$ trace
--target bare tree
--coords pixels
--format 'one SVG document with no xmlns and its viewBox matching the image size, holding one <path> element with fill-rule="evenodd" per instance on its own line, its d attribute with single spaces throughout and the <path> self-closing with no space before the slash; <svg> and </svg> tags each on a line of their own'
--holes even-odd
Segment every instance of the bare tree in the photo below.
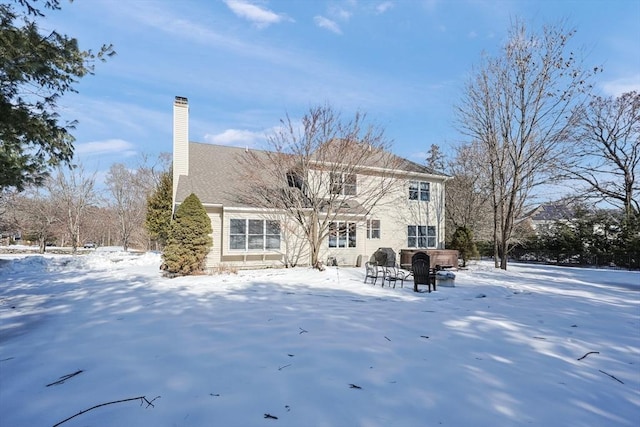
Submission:
<svg viewBox="0 0 640 427">
<path fill-rule="evenodd" d="M 588 185 L 583 195 L 592 199 L 600 199 L 623 208 L 627 217 L 637 216 L 640 212 L 640 206 L 637 195 L 640 190 L 640 185 L 636 178 L 640 162 L 640 93 L 632 91 L 615 98 L 593 97 L 590 103 L 576 110 L 576 117 L 579 124 L 579 130 L 575 137 L 574 151 L 568 159 L 567 169 L 569 177 L 583 181 Z"/>
<path fill-rule="evenodd" d="M 363 217 L 377 204 L 393 183 L 391 172 L 396 166 L 399 159 L 388 152 L 389 142 L 380 128 L 366 123 L 366 115 L 358 113 L 350 120 L 345 120 L 329 106 L 311 107 L 298 126 L 289 116 L 281 121 L 282 127 L 267 138 L 269 151 L 250 151 L 242 160 L 244 178 L 251 183 L 250 190 L 235 195 L 238 199 L 249 205 L 268 208 L 301 231 L 308 249 L 311 266 L 322 269 L 319 257 L 322 244 L 332 233 L 340 233 L 333 225 L 341 215 L 359 215 Z M 374 169 L 378 171 L 390 171 L 385 175 L 374 175 L 369 172 Z M 287 254 L 286 259 L 296 259 L 298 254 Z"/>
<path fill-rule="evenodd" d="M 39 187 L 30 187 L 17 199 L 16 208 L 17 212 L 19 212 L 18 219 L 21 228 L 31 239 L 35 239 L 38 243 L 40 253 L 45 253 L 47 241 L 51 240 L 54 234 L 54 226 L 60 222 L 60 215 L 50 193 Z"/>
<path fill-rule="evenodd" d="M 524 202 L 534 187 L 546 182 L 553 177 L 557 161 L 565 155 L 566 145 L 573 124 L 569 118 L 571 109 L 583 102 L 585 92 L 589 90 L 588 80 L 598 68 L 586 72 L 567 45 L 575 31 L 567 31 L 561 26 L 545 26 L 540 35 L 529 34 L 524 24 L 516 22 L 510 30 L 509 38 L 499 57 L 486 57 L 467 84 L 462 99 L 457 108 L 459 126 L 463 133 L 483 145 L 490 179 L 494 221 L 494 255 L 496 266 L 506 270 L 508 252 L 516 218 L 522 213 Z"/>
<path fill-rule="evenodd" d="M 12 233 L 16 231 L 17 227 L 14 213 L 15 209 L 11 209 L 16 205 L 16 200 L 18 193 L 17 191 L 11 191 L 7 189 L 0 189 L 0 244 L 6 243 L 10 242 Z"/>
<path fill-rule="evenodd" d="M 448 172 L 454 177 L 446 183 L 446 202 L 447 230 L 450 238 L 457 229 L 462 227 L 471 231 L 475 239 L 489 241 L 492 237 L 491 227 L 492 220 L 491 197 L 489 173 L 486 167 L 484 146 L 476 141 L 457 147 L 455 156 L 449 163 Z"/>
<path fill-rule="evenodd" d="M 125 251 L 129 248 L 131 238 L 134 232 L 143 230 L 143 221 L 144 223 L 146 197 L 145 188 L 140 182 L 138 174 L 134 171 L 128 170 L 124 164 L 117 163 L 112 165 L 106 178 L 106 182 L 112 197 L 112 205 L 117 217 L 119 237 Z"/>
<path fill-rule="evenodd" d="M 46 188 L 53 196 L 53 200 L 59 212 L 63 217 L 64 222 L 71 241 L 72 250 L 75 254 L 80 243 L 81 233 L 80 226 L 83 221 L 89 206 L 97 201 L 97 195 L 95 191 L 95 173 L 87 176 L 82 165 L 71 168 L 66 172 L 60 166 L 57 170 L 56 174 L 52 179 L 48 181 Z"/>
</svg>

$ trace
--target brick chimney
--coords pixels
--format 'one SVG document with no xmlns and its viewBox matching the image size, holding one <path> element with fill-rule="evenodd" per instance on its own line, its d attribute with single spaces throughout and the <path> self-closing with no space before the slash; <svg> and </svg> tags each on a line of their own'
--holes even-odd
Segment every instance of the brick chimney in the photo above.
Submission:
<svg viewBox="0 0 640 427">
<path fill-rule="evenodd" d="M 189 114 L 188 99 L 184 97 L 176 96 L 174 101 L 173 110 L 173 201 L 173 205 L 175 206 L 177 188 L 180 175 L 189 175 Z"/>
</svg>

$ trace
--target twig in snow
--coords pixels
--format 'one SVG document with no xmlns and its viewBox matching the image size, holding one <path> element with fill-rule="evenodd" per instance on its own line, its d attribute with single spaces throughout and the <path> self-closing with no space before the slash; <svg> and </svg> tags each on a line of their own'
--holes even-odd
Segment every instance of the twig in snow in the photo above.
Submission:
<svg viewBox="0 0 640 427">
<path fill-rule="evenodd" d="M 423 335 L 419 336 L 422 338 L 429 339 L 429 336 Z"/>
<path fill-rule="evenodd" d="M 273 419 L 277 420 L 279 418 L 268 413 L 265 413 L 264 416 L 265 419 Z"/>
<path fill-rule="evenodd" d="M 354 384 L 349 384 L 350 388 L 357 389 L 361 389 L 363 388 L 359 386 Z"/>
<path fill-rule="evenodd" d="M 300 327 L 299 326 L 300 332 L 299 334 L 307 333 L 308 331 Z"/>
<path fill-rule="evenodd" d="M 614 376 L 605 372 L 601 370 L 598 371 L 600 372 L 619 382 L 622 384 L 624 384 L 623 382 Z"/>
<path fill-rule="evenodd" d="M 599 354 L 599 352 L 595 351 L 591 351 L 589 352 L 588 352 L 584 355 L 581 357 L 577 359 L 579 361 L 585 358 L 591 354 Z"/>
<path fill-rule="evenodd" d="M 78 416 L 97 408 L 113 404 L 121 403 L 130 401 L 139 400 L 141 407 L 145 402 L 149 408 L 149 406 L 154 407 L 153 402 L 157 399 L 161 397 L 159 395 L 150 401 L 144 396 L 140 396 L 138 397 L 130 398 L 99 404 L 87 409 L 83 410 L 72 416 L 67 418 L 66 419 L 55 424 L 53 427 L 57 427 L 66 422 Z"/>
<path fill-rule="evenodd" d="M 287 367 L 291 366 L 291 364 L 287 364 L 287 365 L 282 366 L 278 368 L 279 371 Z"/>
<path fill-rule="evenodd" d="M 78 370 L 76 372 L 59 377 L 59 380 L 46 385 L 46 387 L 50 387 L 49 386 L 62 384 L 67 380 L 83 372 L 83 370 Z"/>
<path fill-rule="evenodd" d="M 392 341 L 386 336 L 383 337 L 389 341 Z"/>
</svg>

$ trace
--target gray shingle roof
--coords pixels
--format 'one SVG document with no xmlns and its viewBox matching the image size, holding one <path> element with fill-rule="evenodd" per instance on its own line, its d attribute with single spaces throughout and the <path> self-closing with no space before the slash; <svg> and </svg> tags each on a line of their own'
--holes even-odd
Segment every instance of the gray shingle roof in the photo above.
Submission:
<svg viewBox="0 0 640 427">
<path fill-rule="evenodd" d="M 189 194 L 195 193 L 203 204 L 221 204 L 227 206 L 237 206 L 238 202 L 232 198 L 233 187 L 242 181 L 241 173 L 237 166 L 238 157 L 245 153 L 245 148 L 190 142 L 189 147 L 189 176 L 180 176 L 177 189 L 176 200 L 181 203 Z"/>
<path fill-rule="evenodd" d="M 189 176 L 179 176 L 176 200 L 179 203 L 194 192 L 203 204 L 219 204 L 225 206 L 241 207 L 248 206 L 241 203 L 233 195 L 238 192 L 233 190 L 242 186 L 244 182 L 242 169 L 238 167 L 239 159 L 247 154 L 247 149 L 244 148 L 193 142 L 189 142 Z M 416 173 L 432 175 L 445 175 L 435 173 L 426 167 L 405 159 L 396 156 L 400 165 L 398 169 L 408 173 Z M 266 151 L 251 149 L 252 155 L 267 155 Z"/>
</svg>

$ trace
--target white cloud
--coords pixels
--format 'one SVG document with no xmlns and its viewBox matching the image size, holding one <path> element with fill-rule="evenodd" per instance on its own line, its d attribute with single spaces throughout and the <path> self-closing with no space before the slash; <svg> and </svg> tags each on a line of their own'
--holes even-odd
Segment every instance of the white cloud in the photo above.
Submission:
<svg viewBox="0 0 640 427">
<path fill-rule="evenodd" d="M 118 154 L 126 157 L 130 157 L 136 154 L 135 146 L 129 142 L 121 139 L 109 139 L 102 141 L 95 141 L 77 144 L 75 147 L 75 152 L 76 154 L 88 156 L 89 155 Z"/>
<path fill-rule="evenodd" d="M 353 13 L 349 11 L 339 7 L 331 7 L 329 10 L 329 14 L 334 17 L 338 19 L 343 21 L 347 21 L 351 18 L 352 14 Z"/>
<path fill-rule="evenodd" d="M 260 28 L 264 28 L 272 24 L 276 24 L 286 20 L 291 20 L 284 15 L 278 14 L 270 10 L 266 9 L 244 0 L 225 0 L 225 4 L 239 17 L 246 19 Z"/>
<path fill-rule="evenodd" d="M 339 26 L 336 22 L 322 16 L 315 16 L 314 19 L 315 24 L 319 27 L 322 28 L 326 29 L 337 34 L 342 34 L 342 32 Z"/>
<path fill-rule="evenodd" d="M 610 96 L 618 97 L 624 93 L 632 91 L 636 91 L 640 92 L 640 73 L 630 77 L 617 79 L 612 81 L 606 82 L 602 84 L 602 88 L 605 95 Z"/>
<path fill-rule="evenodd" d="M 204 138 L 206 142 L 222 145 L 248 147 L 252 147 L 265 138 L 264 133 L 246 130 L 228 129 L 221 133 L 213 135 L 211 134 L 206 134 Z"/>
<path fill-rule="evenodd" d="M 382 14 L 393 8 L 396 5 L 392 2 L 390 1 L 386 1 L 382 3 L 381 3 L 376 6 L 376 13 L 381 14 Z"/>
<path fill-rule="evenodd" d="M 474 31 L 470 31 L 468 34 L 468 36 L 470 39 L 474 39 L 477 38 L 478 34 Z"/>
</svg>

